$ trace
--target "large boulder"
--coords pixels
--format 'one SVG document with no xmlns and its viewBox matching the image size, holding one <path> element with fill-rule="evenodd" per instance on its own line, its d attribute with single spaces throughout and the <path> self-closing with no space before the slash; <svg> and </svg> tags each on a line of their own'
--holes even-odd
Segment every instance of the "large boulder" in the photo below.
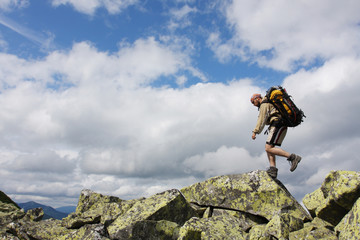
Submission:
<svg viewBox="0 0 360 240">
<path fill-rule="evenodd" d="M 111 239 L 128 239 L 133 237 L 133 231 L 137 222 L 148 220 L 152 220 L 156 221 L 165 220 L 182 225 L 189 219 L 192 217 L 197 216 L 197 213 L 184 198 L 180 191 L 173 189 L 155 195 L 137 202 L 126 212 L 118 217 L 113 223 L 109 225 L 108 230 Z"/>
<path fill-rule="evenodd" d="M 13 201 L 6 194 L 1 191 L 0 192 L 0 236 L 5 234 L 6 230 L 5 226 L 15 220 L 23 218 L 25 216 L 25 212 Z"/>
<path fill-rule="evenodd" d="M 214 177 L 202 182 L 194 184 L 181 190 L 187 200 L 202 206 L 231 209 L 244 212 L 263 217 L 270 221 L 275 215 L 283 213 L 289 213 L 294 217 L 303 220 L 310 220 L 311 217 L 305 210 L 291 195 L 282 184 L 275 181 L 264 171 L 255 171 L 245 174 L 229 175 Z"/>
<path fill-rule="evenodd" d="M 108 225 L 116 219 L 120 215 L 128 210 L 135 202 L 135 200 L 126 201 L 114 196 L 106 196 L 92 191 L 88 189 L 84 189 L 81 193 L 79 198 L 78 205 L 75 212 L 71 214 L 63 220 L 63 226 L 64 226 L 70 229 L 77 229 L 87 224 L 95 224 L 100 223 L 104 225 Z"/>
<path fill-rule="evenodd" d="M 305 206 L 313 216 L 316 216 L 322 219 L 327 221 L 335 226 L 339 223 L 344 216 L 349 212 L 356 201 L 360 196 L 360 173 L 352 171 L 331 171 L 326 177 L 320 188 L 312 193 L 308 194 L 304 197 L 303 202 Z"/>
</svg>

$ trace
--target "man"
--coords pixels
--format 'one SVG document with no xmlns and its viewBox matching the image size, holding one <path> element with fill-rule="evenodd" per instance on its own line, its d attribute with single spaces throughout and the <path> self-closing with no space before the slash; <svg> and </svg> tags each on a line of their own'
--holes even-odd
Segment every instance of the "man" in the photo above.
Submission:
<svg viewBox="0 0 360 240">
<path fill-rule="evenodd" d="M 267 154 L 270 165 L 270 167 L 267 171 L 269 175 L 273 178 L 277 178 L 277 174 L 278 170 L 276 167 L 276 156 L 281 156 L 287 158 L 291 165 L 290 170 L 292 172 L 296 169 L 298 164 L 301 160 L 301 157 L 295 154 L 291 154 L 280 148 L 281 145 L 286 135 L 287 131 L 287 127 L 282 124 L 281 114 L 278 111 L 273 105 L 274 104 L 269 103 L 266 97 L 262 98 L 261 94 L 255 94 L 250 98 L 251 102 L 254 106 L 258 107 L 259 114 L 256 126 L 252 134 L 252 139 L 255 140 L 256 139 L 256 135 L 261 133 L 265 125 L 269 125 L 268 133 L 268 137 L 266 141 L 265 150 Z"/>
</svg>

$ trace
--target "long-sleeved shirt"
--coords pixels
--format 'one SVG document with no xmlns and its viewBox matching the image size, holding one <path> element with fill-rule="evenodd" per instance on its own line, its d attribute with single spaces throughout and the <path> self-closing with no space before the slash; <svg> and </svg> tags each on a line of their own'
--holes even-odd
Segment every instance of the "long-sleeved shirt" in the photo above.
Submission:
<svg viewBox="0 0 360 240">
<path fill-rule="evenodd" d="M 281 116 L 277 109 L 273 106 L 273 104 L 267 102 L 266 97 L 264 97 L 262 102 L 259 108 L 259 113 L 257 122 L 256 126 L 253 131 L 254 133 L 259 134 L 262 132 L 265 126 L 266 125 L 270 125 L 272 122 L 281 118 Z"/>
</svg>

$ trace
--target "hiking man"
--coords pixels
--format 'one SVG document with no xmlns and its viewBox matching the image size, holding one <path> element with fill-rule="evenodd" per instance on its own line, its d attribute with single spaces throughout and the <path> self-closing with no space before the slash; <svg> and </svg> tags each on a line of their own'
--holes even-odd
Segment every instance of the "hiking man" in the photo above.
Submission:
<svg viewBox="0 0 360 240">
<path fill-rule="evenodd" d="M 282 124 L 281 114 L 278 111 L 267 99 L 266 97 L 262 97 L 261 94 L 253 94 L 251 98 L 251 102 L 254 106 L 258 107 L 259 114 L 256 126 L 252 133 L 252 139 L 255 140 L 256 138 L 256 134 L 260 134 L 264 128 L 265 125 L 269 125 L 268 131 L 268 137 L 266 141 L 265 148 L 268 158 L 270 164 L 270 168 L 266 171 L 273 179 L 277 178 L 277 174 L 278 170 L 276 167 L 276 156 L 281 156 L 287 158 L 291 165 L 290 170 L 292 172 L 296 169 L 298 164 L 301 160 L 301 157 L 295 154 L 291 154 L 280 148 L 281 144 L 285 137 L 287 132 L 287 127 Z"/>
</svg>

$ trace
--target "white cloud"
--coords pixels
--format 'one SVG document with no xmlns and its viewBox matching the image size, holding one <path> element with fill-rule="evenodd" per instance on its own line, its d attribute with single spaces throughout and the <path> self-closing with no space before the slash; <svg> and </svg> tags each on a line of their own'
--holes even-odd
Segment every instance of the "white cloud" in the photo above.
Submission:
<svg viewBox="0 0 360 240">
<path fill-rule="evenodd" d="M 61 5 L 66 5 L 68 4 L 73 6 L 75 10 L 76 10 L 82 13 L 90 15 L 94 15 L 94 14 L 98 8 L 104 8 L 111 14 L 116 14 L 121 12 L 121 11 L 129 6 L 136 4 L 139 0 L 52 0 L 52 2 L 53 6 L 57 7 Z"/>
<path fill-rule="evenodd" d="M 26 7 L 30 4 L 29 0 L 1 0 L 0 3 L 0 8 L 1 10 L 10 11 L 13 9 L 22 8 Z"/>
<path fill-rule="evenodd" d="M 244 60 L 249 58 L 260 65 L 280 70 L 290 71 L 299 65 L 304 67 L 318 59 L 328 59 L 339 56 L 352 55 L 359 51 L 359 41 L 360 37 L 359 26 L 360 17 L 357 12 L 360 2 L 354 1 L 339 2 L 335 0 L 325 0 L 313 2 L 299 1 L 292 2 L 281 0 L 263 1 L 249 1 L 242 0 L 231 2 L 226 9 L 225 15 L 234 33 L 230 39 L 224 39 L 211 35 L 208 41 L 209 45 L 214 51 L 218 58 L 224 61 L 233 57 L 239 57 Z"/>
<path fill-rule="evenodd" d="M 0 53 L 0 161 L 0 188 L 18 200 L 24 200 L 34 196 L 48 203 L 57 199 L 62 202 L 76 201 L 82 187 L 110 195 L 115 195 L 126 199 L 149 195 L 171 188 L 180 188 L 213 175 L 247 172 L 268 167 L 268 161 L 264 152 L 265 136 L 260 134 L 255 142 L 251 138 L 251 132 L 255 124 L 258 111 L 248 101 L 253 92 L 265 93 L 266 89 L 259 88 L 252 79 L 236 79 L 227 83 L 207 82 L 207 75 L 195 67 L 192 58 L 196 52 L 195 44 L 183 37 L 162 36 L 157 39 L 153 37 L 141 38 L 131 43 L 121 43 L 117 52 L 102 52 L 89 42 L 77 42 L 67 51 L 55 51 L 40 59 L 23 59 L 10 54 Z M 305 64 L 317 58 L 324 58 L 324 65 L 305 70 L 301 69 L 289 75 L 283 83 L 299 107 L 303 109 L 307 117 L 299 127 L 289 130 L 283 145 L 284 150 L 302 155 L 303 159 L 296 171 L 291 174 L 285 158 L 278 158 L 279 177 L 299 199 L 311 189 L 318 187 L 326 173 L 332 169 L 359 170 L 358 158 L 354 150 L 359 144 L 360 131 L 355 125 L 359 116 L 356 106 L 360 105 L 359 89 L 360 63 L 358 57 L 357 26 L 353 24 L 358 18 L 346 3 L 328 5 L 321 2 L 308 7 L 299 2 L 291 4 L 274 0 L 275 6 L 262 0 L 255 3 L 234 1 L 229 7 L 226 17 L 233 27 L 234 35 L 227 41 L 222 38 L 222 31 L 214 31 L 207 42 L 224 62 L 236 56 L 277 69 L 288 70 L 296 63 Z M 53 1 L 53 5 L 70 4 L 84 13 L 93 14 L 98 7 L 105 7 L 105 2 L 89 1 L 87 10 L 84 6 L 85 2 Z M 179 84 L 181 88 L 174 89 L 168 86 L 154 87 L 160 79 Z M 196 79 L 199 83 L 186 87 L 190 80 Z M 184 10 L 182 15 L 184 19 L 192 12 Z M 259 57 L 264 50 L 269 54 L 267 58 Z M 326 13 L 331 13 L 332 18 L 325 18 Z M 240 14 L 235 15 L 231 7 Z"/>
</svg>

